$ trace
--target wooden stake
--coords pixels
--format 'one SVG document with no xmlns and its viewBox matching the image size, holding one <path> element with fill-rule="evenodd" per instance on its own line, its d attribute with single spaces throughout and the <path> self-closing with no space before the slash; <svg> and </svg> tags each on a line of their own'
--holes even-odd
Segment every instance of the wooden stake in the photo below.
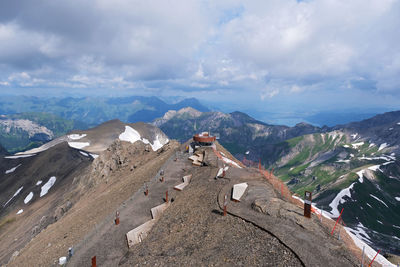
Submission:
<svg viewBox="0 0 400 267">
<path fill-rule="evenodd" d="M 96 267 L 97 266 L 96 263 L 96 256 L 94 256 L 94 258 L 93 256 L 91 260 L 92 264 L 92 267 Z"/>
<path fill-rule="evenodd" d="M 168 204 L 168 191 L 166 191 L 166 198 L 165 200 Z"/>
<path fill-rule="evenodd" d="M 148 196 L 148 187 L 146 183 L 145 191 L 145 195 Z"/>
</svg>

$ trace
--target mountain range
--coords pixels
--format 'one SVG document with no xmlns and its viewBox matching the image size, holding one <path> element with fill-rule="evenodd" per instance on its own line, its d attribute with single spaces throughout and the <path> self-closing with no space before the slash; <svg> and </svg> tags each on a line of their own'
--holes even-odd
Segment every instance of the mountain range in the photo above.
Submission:
<svg viewBox="0 0 400 267">
<path fill-rule="evenodd" d="M 310 220 L 303 217 L 302 208 L 280 196 L 257 169 L 246 168 L 216 141 L 215 148 L 208 147 L 196 152 L 203 156 L 204 166 L 193 165 L 189 160 L 191 156 L 182 144 L 169 140 L 161 130 L 154 126 L 142 123 L 126 124 L 114 119 L 89 130 L 75 131 L 58 138 L 36 149 L 0 158 L 0 171 L 4 174 L 0 182 L 0 239 L 0 264 L 10 266 L 32 265 L 37 266 L 55 265 L 68 259 L 68 266 L 86 266 L 95 255 L 97 263 L 107 266 L 157 265 L 200 265 L 212 263 L 219 265 L 241 262 L 246 265 L 280 265 L 301 266 L 328 265 L 355 266 L 361 253 L 348 233 L 341 233 L 346 243 L 329 235 L 324 224 L 334 224 L 332 220 L 322 222 L 314 215 Z M 239 203 L 232 200 L 237 194 L 231 188 L 238 184 L 246 184 L 249 188 Z M 172 190 L 182 181 L 182 177 L 190 177 L 184 189 Z M 229 195 L 228 216 L 223 214 L 224 195 Z M 225 179 L 216 179 L 223 165 L 226 173 Z M 63 259 L 71 246 L 74 254 Z M 133 230 L 138 232 L 138 237 L 128 235 Z M 377 261 L 388 262 L 385 258 L 379 257 Z"/>
<path fill-rule="evenodd" d="M 208 108 L 204 107 L 197 99 L 193 98 L 185 99 L 173 104 L 168 104 L 156 97 L 133 96 L 127 97 L 117 97 L 113 98 L 107 97 L 96 97 L 74 98 L 70 97 L 64 98 L 52 98 L 25 96 L 2 96 L 0 100 L 0 114 L 8 115 L 27 112 L 41 112 L 53 114 L 64 119 L 75 121 L 82 122 L 91 127 L 99 125 L 100 123 L 115 119 L 119 119 L 125 122 L 132 123 L 140 121 L 145 122 L 149 122 L 164 115 L 168 110 L 175 110 L 190 106 L 201 111 L 208 111 Z"/>
<path fill-rule="evenodd" d="M 156 173 L 159 168 L 158 156 L 172 157 L 178 146 L 171 139 L 184 143 L 196 133 L 205 131 L 217 136 L 219 142 L 225 149 L 223 153 L 241 161 L 241 166 L 271 169 L 297 196 L 302 197 L 306 191 L 312 192 L 314 205 L 324 211 L 324 216 L 337 218 L 343 208 L 342 219 L 348 231 L 377 250 L 382 248 L 386 253 L 400 254 L 400 204 L 400 163 L 397 158 L 400 148 L 400 111 L 384 113 L 362 121 L 329 127 L 318 127 L 305 123 L 300 123 L 292 127 L 268 124 L 257 120 L 241 112 L 226 113 L 209 111 L 203 107 L 201 111 L 187 105 L 183 101 L 178 104 L 165 106 L 156 110 L 144 109 L 135 113 L 139 117 L 151 120 L 153 125 L 142 123 L 126 123 L 119 120 L 111 120 L 88 130 L 86 124 L 43 113 L 30 113 L 3 115 L 2 118 L 11 136 L 18 136 L 16 129 L 22 129 L 28 142 L 33 137 L 41 141 L 34 146 L 28 146 L 14 156 L 7 156 L 0 161 L 0 171 L 5 174 L 0 183 L 0 203 L 4 203 L 0 211 L 0 235 L 18 230 L 20 240 L 0 256 L 8 259 L 14 251 L 26 245 L 30 238 L 55 222 L 82 198 L 86 191 L 108 182 L 122 170 L 125 176 L 143 167 L 141 172 L 148 175 Z M 62 189 L 53 203 L 46 204 L 47 211 L 33 216 L 29 205 L 42 205 L 42 184 L 38 181 Z M 14 223 L 16 209 L 21 209 L 33 224 L 16 227 Z M 127 105 L 132 99 L 122 98 L 109 105 Z M 152 163 L 158 166 L 155 171 L 147 169 Z M 34 234 L 20 230 L 35 228 Z M 0 148 L 0 154 L 7 154 L 6 150 Z M 153 120 L 163 110 L 163 115 Z M 135 145 L 127 147 L 126 141 Z M 49 161 L 53 167 L 46 168 Z M 165 111 L 169 107 L 180 107 Z M 193 106 L 197 106 L 197 101 L 193 101 Z M 128 191 L 123 195 L 128 199 Z M 154 100 L 153 104 L 157 105 L 158 101 Z"/>
<path fill-rule="evenodd" d="M 182 141 L 189 139 L 193 132 L 208 131 L 218 136 L 220 141 L 235 157 L 255 167 L 259 161 L 268 169 L 273 169 L 280 179 L 286 182 L 291 190 L 301 196 L 307 191 L 313 192 L 316 206 L 328 211 L 327 215 L 334 217 L 339 215 L 338 211 L 344 208 L 343 219 L 357 236 L 376 247 L 383 247 L 396 254 L 400 254 L 400 227 L 399 223 L 400 219 L 400 163 L 396 157 L 400 152 L 400 111 L 384 113 L 362 121 L 331 127 L 317 127 L 303 123 L 290 127 L 265 124 L 239 112 L 225 114 L 218 112 L 201 112 L 191 109 L 186 109 L 175 112 L 170 112 L 153 123 L 159 127 L 169 136 Z"/>
</svg>

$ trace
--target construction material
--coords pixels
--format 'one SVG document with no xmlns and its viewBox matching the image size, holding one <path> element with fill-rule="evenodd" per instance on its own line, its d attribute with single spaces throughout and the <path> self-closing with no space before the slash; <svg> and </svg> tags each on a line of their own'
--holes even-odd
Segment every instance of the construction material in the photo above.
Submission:
<svg viewBox="0 0 400 267">
<path fill-rule="evenodd" d="M 179 184 L 174 187 L 175 190 L 182 191 L 190 182 L 192 175 L 190 174 L 191 175 L 187 175 L 182 178 L 183 182 L 184 183 Z"/>
<path fill-rule="evenodd" d="M 171 202 L 167 202 L 152 208 L 151 210 L 151 214 L 153 219 L 158 219 L 165 210 L 169 207 L 170 203 Z"/>
<path fill-rule="evenodd" d="M 168 201 L 168 190 L 166 193 L 166 198 L 167 202 L 152 208 L 151 210 L 151 214 L 153 219 L 143 224 L 128 232 L 126 235 L 128 246 L 130 248 L 136 244 L 137 244 L 143 241 L 147 236 L 150 230 L 151 230 L 157 219 L 159 219 L 164 211 L 168 208 L 171 203 L 169 202 Z"/>
<path fill-rule="evenodd" d="M 141 242 L 147 237 L 148 233 L 151 229 L 156 221 L 157 220 L 153 219 L 141 225 L 130 231 L 126 234 L 127 241 L 128 243 L 128 247 L 130 248 L 136 244 L 140 243 Z"/>
<path fill-rule="evenodd" d="M 244 194 L 248 186 L 248 184 L 246 183 L 241 183 L 239 184 L 235 184 L 233 187 L 232 199 L 237 202 L 239 202 L 241 198 Z"/>
<path fill-rule="evenodd" d="M 205 152 L 201 153 L 196 153 L 189 157 L 189 160 L 192 160 L 192 164 L 196 166 L 202 166 L 203 164 L 203 163 L 205 156 Z"/>
<path fill-rule="evenodd" d="M 312 198 L 312 192 L 306 191 L 305 190 L 304 201 L 304 217 L 309 218 L 311 218 Z M 280 194 L 283 195 L 283 193 Z"/>
</svg>

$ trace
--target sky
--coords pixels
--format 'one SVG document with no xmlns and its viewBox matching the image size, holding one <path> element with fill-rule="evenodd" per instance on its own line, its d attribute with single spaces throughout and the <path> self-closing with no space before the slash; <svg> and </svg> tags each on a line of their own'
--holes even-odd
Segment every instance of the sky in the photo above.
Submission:
<svg viewBox="0 0 400 267">
<path fill-rule="evenodd" d="M 149 0 L 143 1 L 129 0 L 82 0 L 78 1 L 52 0 L 1 0 L 0 5 L 0 94 L 48 96 L 81 96 L 104 95 L 108 96 L 141 95 L 196 97 L 215 106 L 220 106 L 227 110 L 248 110 L 257 113 L 306 114 L 330 110 L 345 110 L 400 109 L 400 0 L 310 0 L 306 1 L 284 0 L 256 0 L 252 1 L 226 0 L 213 1 L 203 0 Z"/>
</svg>

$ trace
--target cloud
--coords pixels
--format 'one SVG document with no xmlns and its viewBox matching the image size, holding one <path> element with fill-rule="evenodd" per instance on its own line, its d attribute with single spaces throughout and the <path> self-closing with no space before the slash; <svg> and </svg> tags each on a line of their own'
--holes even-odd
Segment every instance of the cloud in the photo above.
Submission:
<svg viewBox="0 0 400 267">
<path fill-rule="evenodd" d="M 267 88 L 261 92 L 261 97 L 260 95 L 261 100 L 264 100 L 266 97 L 271 98 L 275 96 L 279 93 L 279 89 L 269 88 Z"/>
<path fill-rule="evenodd" d="M 354 97 L 354 102 L 364 91 L 368 94 L 377 93 L 399 97 L 400 79 L 400 1 L 394 0 L 345 1 L 317 0 L 302 1 L 288 0 L 265 0 L 243 1 L 236 0 L 206 1 L 193 0 L 177 1 L 82 0 L 78 2 L 41 0 L 35 1 L 20 1 L 4 0 L 0 8 L 0 78 L 2 91 L 31 86 L 33 91 L 37 88 L 49 87 L 60 92 L 75 88 L 85 94 L 102 93 L 108 87 L 117 92 L 140 94 L 148 92 L 168 95 L 172 92 L 190 95 L 197 90 L 208 93 L 204 97 L 224 96 L 229 92 L 241 97 L 235 101 L 254 99 L 263 100 L 285 98 L 286 102 L 297 101 L 299 95 L 309 92 L 327 96 L 336 91 Z M 312 96 L 307 101 L 326 101 Z M 23 72 L 30 77 L 22 77 Z"/>
</svg>

